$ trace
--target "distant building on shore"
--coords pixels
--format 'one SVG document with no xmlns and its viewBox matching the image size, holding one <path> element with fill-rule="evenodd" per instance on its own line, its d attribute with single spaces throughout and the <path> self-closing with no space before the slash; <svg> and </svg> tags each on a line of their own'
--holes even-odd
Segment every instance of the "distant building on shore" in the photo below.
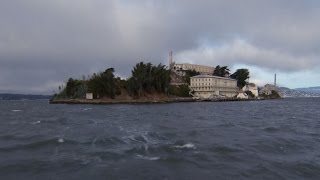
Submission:
<svg viewBox="0 0 320 180">
<path fill-rule="evenodd" d="M 279 88 L 277 86 L 270 84 L 266 84 L 265 86 L 260 89 L 259 94 L 260 95 L 264 95 L 262 94 L 266 95 L 270 95 L 272 94 L 272 90 L 273 91 L 279 92 Z"/>
<path fill-rule="evenodd" d="M 229 78 L 215 76 L 209 75 L 198 75 L 190 78 L 190 87 L 191 91 L 190 93 L 194 98 L 199 99 L 210 99 L 225 98 L 229 98 L 236 97 L 239 93 L 239 89 L 237 86 L 237 81 L 233 79 Z"/>
</svg>

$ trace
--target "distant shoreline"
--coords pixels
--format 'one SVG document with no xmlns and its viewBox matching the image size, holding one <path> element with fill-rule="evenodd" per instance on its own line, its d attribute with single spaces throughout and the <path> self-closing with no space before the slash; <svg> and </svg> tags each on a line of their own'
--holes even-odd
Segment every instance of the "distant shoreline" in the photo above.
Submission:
<svg viewBox="0 0 320 180">
<path fill-rule="evenodd" d="M 116 104 L 163 104 L 170 103 L 191 102 L 217 102 L 238 101 L 255 101 L 268 100 L 266 99 L 234 99 L 230 98 L 226 99 L 203 100 L 198 100 L 191 98 L 193 97 L 188 97 L 186 98 L 176 98 L 156 99 L 140 99 L 122 100 L 102 99 L 86 100 L 88 99 L 69 99 L 49 100 L 49 104 L 89 104 L 106 105 L 111 104 L 109 105 Z"/>
</svg>

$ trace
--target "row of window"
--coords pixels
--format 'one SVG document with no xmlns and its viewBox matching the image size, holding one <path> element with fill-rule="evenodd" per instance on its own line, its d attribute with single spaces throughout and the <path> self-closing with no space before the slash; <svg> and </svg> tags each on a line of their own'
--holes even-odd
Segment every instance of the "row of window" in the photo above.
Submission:
<svg viewBox="0 0 320 180">
<path fill-rule="evenodd" d="M 212 81 L 215 79 L 209 78 L 203 78 L 201 79 L 191 79 L 191 82 L 196 81 Z M 217 82 L 217 80 L 214 81 Z"/>
<path fill-rule="evenodd" d="M 204 90 L 212 91 L 216 91 L 217 89 L 217 87 L 193 87 L 192 89 L 196 91 L 198 90 L 201 91 L 206 91 Z M 238 89 L 236 88 L 221 87 L 218 87 L 219 90 L 224 90 L 235 91 Z"/>
<path fill-rule="evenodd" d="M 208 86 L 213 85 L 217 85 L 217 82 L 213 83 L 192 83 L 192 85 L 197 86 L 202 86 L 200 85 L 204 86 L 205 85 L 210 85 Z"/>
<path fill-rule="evenodd" d="M 196 87 L 192 89 L 196 90 L 213 90 L 213 88 L 211 87 Z"/>
</svg>

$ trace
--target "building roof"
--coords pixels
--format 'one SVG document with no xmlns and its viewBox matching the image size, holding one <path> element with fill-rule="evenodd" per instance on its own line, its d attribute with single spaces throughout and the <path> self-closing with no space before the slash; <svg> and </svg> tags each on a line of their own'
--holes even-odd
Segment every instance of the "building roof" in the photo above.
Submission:
<svg viewBox="0 0 320 180">
<path fill-rule="evenodd" d="M 230 80 L 237 81 L 235 79 L 223 77 L 218 76 L 206 75 L 197 75 L 189 78 L 212 78 L 221 79 Z"/>
</svg>

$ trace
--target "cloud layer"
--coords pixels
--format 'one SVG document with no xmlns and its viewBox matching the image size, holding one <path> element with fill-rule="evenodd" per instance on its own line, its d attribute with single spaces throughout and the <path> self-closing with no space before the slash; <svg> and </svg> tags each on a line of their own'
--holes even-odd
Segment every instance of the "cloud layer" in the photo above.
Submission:
<svg viewBox="0 0 320 180">
<path fill-rule="evenodd" d="M 179 52 L 176 56 L 179 61 L 184 62 L 186 61 L 191 63 L 212 64 L 213 61 L 215 64 L 219 64 L 231 66 L 242 64 L 266 68 L 266 69 L 270 69 L 289 72 L 293 72 L 312 68 L 317 65 L 317 60 L 316 56 L 310 55 L 301 56 L 297 55 L 295 56 L 291 54 L 282 52 L 278 50 L 262 48 L 257 47 L 249 43 L 239 39 L 235 39 L 234 41 L 223 44 L 216 47 L 205 46 L 190 50 L 183 51 Z"/>
<path fill-rule="evenodd" d="M 318 20 L 320 16 L 320 3 L 315 0 L 302 1 L 298 0 L 275 0 L 265 1 L 245 0 L 237 2 L 230 0 L 204 0 L 200 1 L 186 0 L 165 0 L 161 1 L 151 0 L 112 0 L 108 1 L 92 0 L 58 0 L 54 1 L 44 0 L 31 0 L 27 1 L 13 0 L 2 0 L 0 6 L 0 90 L 37 93 L 50 93 L 69 77 L 79 77 L 114 66 L 118 75 L 125 77 L 129 75 L 132 66 L 142 60 L 157 63 L 166 63 L 168 50 L 174 50 L 176 61 L 185 61 L 202 63 L 214 66 L 218 64 L 226 65 L 245 64 L 261 68 L 266 70 L 275 69 L 289 75 L 294 72 L 312 71 L 316 73 L 320 57 L 320 24 Z"/>
</svg>

